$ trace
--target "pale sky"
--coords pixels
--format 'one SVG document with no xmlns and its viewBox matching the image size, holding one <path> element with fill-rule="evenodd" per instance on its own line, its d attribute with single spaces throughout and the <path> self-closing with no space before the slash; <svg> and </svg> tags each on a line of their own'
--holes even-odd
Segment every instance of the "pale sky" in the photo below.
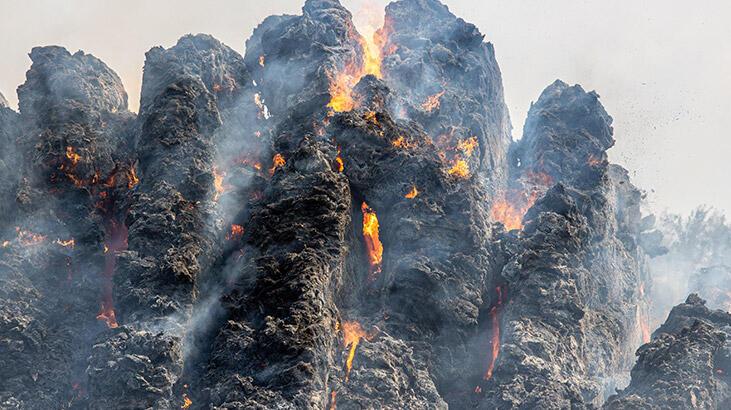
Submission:
<svg viewBox="0 0 731 410">
<path fill-rule="evenodd" d="M 616 145 L 610 152 L 611 160 L 628 168 L 635 184 L 648 191 L 650 208 L 686 213 L 699 204 L 713 205 L 731 216 L 731 192 L 728 179 L 731 175 L 731 138 L 727 132 L 731 127 L 731 3 L 725 0 L 688 1 L 666 0 L 444 0 L 455 14 L 476 25 L 494 45 L 503 76 L 505 92 L 514 127 L 514 137 L 519 139 L 527 109 L 545 87 L 557 78 L 598 92 L 608 112 L 614 117 Z M 72 52 L 81 49 L 102 59 L 120 75 L 129 94 L 131 109 L 137 109 L 145 51 L 156 45 L 171 47 L 182 34 L 207 32 L 243 54 L 245 41 L 259 22 L 269 14 L 298 14 L 304 0 L 154 0 L 103 1 L 99 0 L 0 0 L 0 56 L 0 91 L 17 107 L 16 87 L 22 83 L 30 62 L 26 54 L 36 45 L 62 45 Z M 365 0 L 342 0 L 354 13 Z M 388 1 L 374 0 L 368 3 L 384 6 Z"/>
</svg>

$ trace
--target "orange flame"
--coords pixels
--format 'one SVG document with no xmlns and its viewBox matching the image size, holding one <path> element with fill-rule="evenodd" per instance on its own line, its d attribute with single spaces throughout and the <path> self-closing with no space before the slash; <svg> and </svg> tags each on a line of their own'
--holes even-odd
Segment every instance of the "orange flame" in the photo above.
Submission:
<svg viewBox="0 0 731 410">
<path fill-rule="evenodd" d="M 276 153 L 273 157 L 272 162 L 272 166 L 269 170 L 270 177 L 271 176 L 273 176 L 277 168 L 279 168 L 285 165 L 286 163 L 285 159 L 282 154 L 278 153 Z"/>
<path fill-rule="evenodd" d="M 370 267 L 369 272 L 369 280 L 374 280 L 381 271 L 383 248 L 379 238 L 379 224 L 376 213 L 368 206 L 366 202 L 363 202 L 361 208 L 363 216 L 363 226 L 362 230 L 366 249 L 369 257 L 369 263 Z"/>
<path fill-rule="evenodd" d="M 470 157 L 475 149 L 479 146 L 479 145 L 476 135 L 472 137 L 458 142 L 457 148 L 467 157 Z"/>
<path fill-rule="evenodd" d="M 377 29 L 377 27 L 382 26 L 382 13 L 375 9 L 369 7 L 355 14 L 357 19 L 364 20 L 363 24 L 359 24 L 361 35 L 355 32 L 351 33 L 351 37 L 359 36 L 355 39 L 360 43 L 363 50 L 362 62 L 349 62 L 340 72 L 330 75 L 329 91 L 331 99 L 327 106 L 337 112 L 349 111 L 357 106 L 352 94 L 353 88 L 364 75 L 373 75 L 378 78 L 383 78 L 381 69 L 383 54 L 382 48 L 386 41 L 387 33 L 383 28 Z"/>
<path fill-rule="evenodd" d="M 343 172 L 344 170 L 344 163 L 342 159 L 341 153 L 341 149 L 342 148 L 338 147 L 337 155 L 335 159 L 335 169 L 339 172 Z"/>
<path fill-rule="evenodd" d="M 215 193 L 214 191 L 213 201 L 218 201 L 221 195 L 225 192 L 226 188 L 224 185 L 224 180 L 226 173 L 220 170 L 215 166 L 213 167 L 214 183 L 214 187 Z"/>
<path fill-rule="evenodd" d="M 514 204 L 505 197 L 499 199 L 492 205 L 491 212 L 492 220 L 501 222 L 507 231 L 523 228 L 523 217 L 530 207 L 532 207 L 538 197 L 538 193 L 534 190 L 527 199 L 518 201 L 523 203 L 519 204 Z"/>
<path fill-rule="evenodd" d="M 242 238 L 245 231 L 243 226 L 241 225 L 236 224 L 232 224 L 230 230 L 227 234 L 225 238 L 230 241 L 237 240 L 241 239 Z"/>
<path fill-rule="evenodd" d="M 345 381 L 348 382 L 356 349 L 362 337 L 370 341 L 373 337 L 365 331 L 357 321 L 345 321 L 342 323 L 343 339 L 343 344 L 345 348 L 349 348 L 348 356 L 346 362 L 346 372 Z"/>
<path fill-rule="evenodd" d="M 414 185 L 413 184 L 411 189 L 404 197 L 408 199 L 414 199 L 419 193 L 416 186 Z"/>
<path fill-rule="evenodd" d="M 66 158 L 70 160 L 71 162 L 72 167 L 75 167 L 78 163 L 81 158 L 81 156 L 75 152 L 75 149 L 71 146 L 67 146 L 66 149 Z"/>
<path fill-rule="evenodd" d="M 449 175 L 453 175 L 454 176 L 461 179 L 465 179 L 469 177 L 470 170 L 469 166 L 466 160 L 459 158 L 453 163 L 451 168 L 447 171 Z"/>
<path fill-rule="evenodd" d="M 258 59 L 258 62 L 261 67 L 264 67 L 265 65 L 265 57 L 264 55 L 260 55 Z"/>
<path fill-rule="evenodd" d="M 428 112 L 431 112 L 436 109 L 440 108 L 440 100 L 446 91 L 442 91 L 428 97 L 421 105 L 422 109 Z"/>
<path fill-rule="evenodd" d="M 406 141 L 404 136 L 400 135 L 399 137 L 394 140 L 391 141 L 392 146 L 398 148 L 407 149 L 412 148 L 412 144 L 407 141 Z"/>
<path fill-rule="evenodd" d="M 135 166 L 131 166 L 127 171 L 128 189 L 132 189 L 139 183 L 139 179 L 136 174 L 136 170 Z"/>
<path fill-rule="evenodd" d="M 189 408 L 192 404 L 193 403 L 186 393 L 183 393 L 183 403 L 181 407 L 181 409 L 185 409 Z"/>
</svg>

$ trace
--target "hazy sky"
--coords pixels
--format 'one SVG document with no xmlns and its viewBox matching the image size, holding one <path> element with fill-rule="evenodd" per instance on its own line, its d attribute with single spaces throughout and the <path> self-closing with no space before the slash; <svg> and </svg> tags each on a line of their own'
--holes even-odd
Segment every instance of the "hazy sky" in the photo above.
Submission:
<svg viewBox="0 0 731 410">
<path fill-rule="evenodd" d="M 649 206 L 684 213 L 700 204 L 714 205 L 731 215 L 731 160 L 731 111 L 731 4 L 726 0 L 687 1 L 663 0 L 445 0 L 454 13 L 477 25 L 488 41 L 494 42 L 503 77 L 507 103 L 511 113 L 515 137 L 519 137 L 528 107 L 548 84 L 557 78 L 598 91 L 608 112 L 614 117 L 616 145 L 610 152 L 611 159 L 629 169 L 635 183 L 649 192 Z M 209 33 L 240 52 L 254 27 L 269 14 L 298 13 L 304 0 L 206 0 L 127 0 L 118 2 L 94 0 L 0 0 L 0 56 L 0 90 L 14 106 L 18 103 L 14 90 L 23 80 L 30 62 L 26 54 L 36 45 L 63 45 L 73 52 L 81 49 L 102 59 L 120 75 L 130 96 L 130 107 L 137 109 L 145 51 L 158 44 L 169 48 L 184 33 Z M 354 13 L 363 0 L 343 0 Z M 384 6 L 387 1 L 375 0 L 370 2 Z"/>
</svg>

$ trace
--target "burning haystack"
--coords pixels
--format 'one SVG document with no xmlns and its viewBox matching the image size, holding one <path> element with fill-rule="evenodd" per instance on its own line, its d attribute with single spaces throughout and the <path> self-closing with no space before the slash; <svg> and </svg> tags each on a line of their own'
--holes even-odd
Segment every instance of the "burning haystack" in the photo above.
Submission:
<svg viewBox="0 0 731 410">
<path fill-rule="evenodd" d="M 724 407 L 728 405 L 729 315 L 709 310 L 693 295 L 649 339 L 653 283 L 647 264 L 663 251 L 651 218 L 641 216 L 642 192 L 630 183 L 627 170 L 608 162 L 607 151 L 614 143 L 612 121 L 595 93 L 556 80 L 531 107 L 522 139 L 514 143 L 494 48 L 474 26 L 455 16 L 437 0 L 399 0 L 387 6 L 378 27 L 355 27 L 351 13 L 336 0 L 307 0 L 300 15 L 268 17 L 254 30 L 243 56 L 208 35 L 187 35 L 171 48 L 156 47 L 147 52 L 139 115 L 127 111 L 127 96 L 116 73 L 95 57 L 54 47 L 34 48 L 25 84 L 19 88 L 20 112 L 0 104 L 0 192 L 0 408 L 169 409 L 551 408 Z"/>
</svg>

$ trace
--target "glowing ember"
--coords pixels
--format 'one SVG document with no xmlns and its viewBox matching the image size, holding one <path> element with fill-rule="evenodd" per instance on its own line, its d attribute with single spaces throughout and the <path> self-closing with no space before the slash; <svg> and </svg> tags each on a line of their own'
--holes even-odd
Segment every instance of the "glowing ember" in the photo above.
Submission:
<svg viewBox="0 0 731 410">
<path fill-rule="evenodd" d="M 279 168 L 285 165 L 286 163 L 285 158 L 279 153 L 277 153 L 273 156 L 272 161 L 272 166 L 269 170 L 270 177 L 271 175 L 272 177 L 277 168 Z"/>
<path fill-rule="evenodd" d="M 112 289 L 113 285 L 112 280 L 116 267 L 117 252 L 122 251 L 127 249 L 127 237 L 128 233 L 127 228 L 124 224 L 119 223 L 115 219 L 111 219 L 108 223 L 105 242 L 105 266 L 103 274 L 102 297 L 100 311 L 96 318 L 106 323 L 109 328 L 117 328 L 118 326 L 114 309 Z"/>
<path fill-rule="evenodd" d="M 363 215 L 363 226 L 362 230 L 363 234 L 364 242 L 369 259 L 369 280 L 375 280 L 376 277 L 381 271 L 383 248 L 379 238 L 379 224 L 376 213 L 368 206 L 366 202 L 363 202 L 361 208 Z"/>
<path fill-rule="evenodd" d="M 258 59 L 258 62 L 261 67 L 264 67 L 265 65 L 265 57 L 264 55 L 260 55 Z"/>
<path fill-rule="evenodd" d="M 445 91 L 444 90 L 440 92 L 430 96 L 421 104 L 422 109 L 428 112 L 430 112 L 440 107 L 440 98 L 444 95 Z"/>
<path fill-rule="evenodd" d="M 411 189 L 404 197 L 408 199 L 412 199 L 416 197 L 419 193 L 415 185 L 414 186 L 413 184 Z"/>
<path fill-rule="evenodd" d="M 182 409 L 186 409 L 190 407 L 192 404 L 193 403 L 186 393 L 183 393 L 183 403 L 181 407 Z"/>
<path fill-rule="evenodd" d="M 16 231 L 18 239 L 21 245 L 26 246 L 30 246 L 39 244 L 47 238 L 43 235 L 20 229 L 20 227 L 16 227 Z"/>
<path fill-rule="evenodd" d="M 501 222 L 507 231 L 523 228 L 523 217 L 530 207 L 532 207 L 538 196 L 537 192 L 533 191 L 527 199 L 520 199 L 516 201 L 521 203 L 516 205 L 504 197 L 494 202 L 491 209 L 491 216 L 493 220 Z"/>
<path fill-rule="evenodd" d="M 344 170 L 344 163 L 342 159 L 341 153 L 341 149 L 339 146 L 337 155 L 335 159 L 335 169 L 339 172 L 343 172 Z"/>
<path fill-rule="evenodd" d="M 233 224 L 232 223 L 229 233 L 227 233 L 225 238 L 230 241 L 237 240 L 241 239 L 242 238 L 245 231 L 243 225 Z"/>
<path fill-rule="evenodd" d="M 136 170 L 134 166 L 131 166 L 127 171 L 127 178 L 128 184 L 127 182 L 128 189 L 132 189 L 139 183 L 139 179 L 136 174 Z"/>
<path fill-rule="evenodd" d="M 345 348 L 349 347 L 348 356 L 346 362 L 346 372 L 345 381 L 349 381 L 349 376 L 357 346 L 360 342 L 361 338 L 368 340 L 372 340 L 372 335 L 369 335 L 361 326 L 357 321 L 345 321 L 342 323 L 343 339 L 343 344 Z"/>
<path fill-rule="evenodd" d="M 588 165 L 594 167 L 598 166 L 604 162 L 592 154 L 590 155 L 589 156 L 587 162 Z"/>
<path fill-rule="evenodd" d="M 637 320 L 641 335 L 642 339 L 642 344 L 651 342 L 651 333 L 649 327 L 648 319 L 647 314 L 643 313 L 641 306 L 637 306 Z"/>
<path fill-rule="evenodd" d="M 463 179 L 469 178 L 469 166 L 466 160 L 459 158 L 453 163 L 451 168 L 446 172 L 450 175 Z"/>
<path fill-rule="evenodd" d="M 65 240 L 58 239 L 54 242 L 56 243 L 63 247 L 74 248 L 75 244 L 75 240 L 72 238 L 73 239 Z"/>
</svg>

